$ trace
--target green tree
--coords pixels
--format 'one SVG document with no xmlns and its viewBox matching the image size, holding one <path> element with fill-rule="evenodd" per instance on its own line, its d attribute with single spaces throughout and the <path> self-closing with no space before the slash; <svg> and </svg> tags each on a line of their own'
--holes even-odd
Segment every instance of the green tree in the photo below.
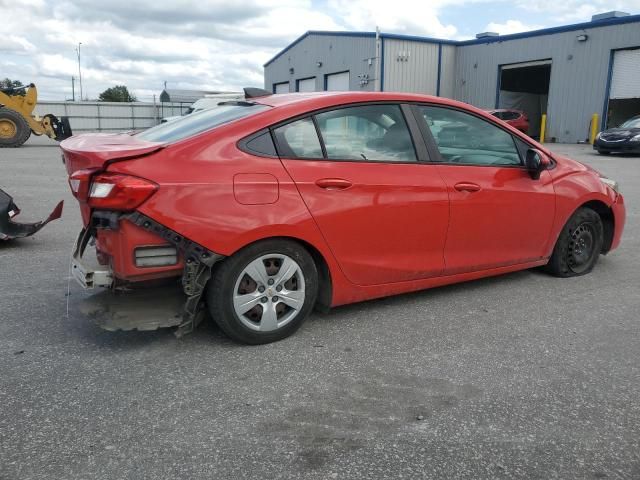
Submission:
<svg viewBox="0 0 640 480">
<path fill-rule="evenodd" d="M 23 86 L 22 82 L 18 80 L 12 80 L 8 78 L 7 78 L 0 80 L 0 89 L 10 89 Z M 24 90 L 20 91 L 15 92 L 15 93 L 24 95 Z"/>
<path fill-rule="evenodd" d="M 128 91 L 127 87 L 123 85 L 116 85 L 118 86 L 111 87 L 102 92 L 99 96 L 99 101 L 108 102 L 133 102 L 138 101 L 136 97 Z"/>
</svg>

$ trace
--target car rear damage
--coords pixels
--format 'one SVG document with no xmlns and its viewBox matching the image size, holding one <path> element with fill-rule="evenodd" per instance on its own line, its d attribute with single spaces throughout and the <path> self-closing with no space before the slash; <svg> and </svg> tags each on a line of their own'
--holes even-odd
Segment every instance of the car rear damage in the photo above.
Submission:
<svg viewBox="0 0 640 480">
<path fill-rule="evenodd" d="M 31 223 L 20 223 L 12 221 L 21 211 L 13 201 L 13 198 L 0 188 L 0 240 L 6 241 L 30 236 L 36 233 L 50 222 L 61 217 L 63 206 L 63 201 L 59 202 L 49 216 L 43 221 Z"/>
<path fill-rule="evenodd" d="M 176 335 L 181 336 L 192 331 L 200 322 L 205 314 L 201 300 L 213 265 L 223 257 L 135 210 L 158 190 L 158 186 L 149 180 L 108 170 L 113 163 L 151 155 L 163 149 L 164 145 L 138 140 L 133 136 L 120 134 L 109 136 L 87 136 L 70 139 L 61 145 L 72 192 L 80 204 L 84 226 L 77 238 L 71 259 L 71 274 L 87 290 L 107 289 L 83 299 L 80 309 L 106 330 L 147 330 L 165 327 L 177 327 Z M 86 254 L 90 246 L 95 248 L 97 263 L 88 261 Z"/>
</svg>

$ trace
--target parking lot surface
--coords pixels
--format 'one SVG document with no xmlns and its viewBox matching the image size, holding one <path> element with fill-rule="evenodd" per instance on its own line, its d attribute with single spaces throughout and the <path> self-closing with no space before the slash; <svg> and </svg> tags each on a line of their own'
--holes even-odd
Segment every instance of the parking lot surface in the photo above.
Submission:
<svg viewBox="0 0 640 480">
<path fill-rule="evenodd" d="M 574 156 L 619 181 L 627 203 L 627 225 L 620 249 L 601 259 L 592 274 L 574 279 L 558 279 L 533 270 L 338 308 L 327 314 L 315 314 L 294 336 L 274 344 L 252 348 L 231 342 L 212 324 L 201 325 L 195 333 L 178 340 L 171 331 L 106 333 L 74 310 L 74 300 L 85 294 L 68 282 L 69 254 L 81 225 L 77 204 L 70 194 L 57 143 L 33 138 L 22 149 L 0 150 L 0 187 L 9 192 L 22 210 L 20 221 L 44 219 L 59 199 L 65 199 L 64 215 L 31 238 L 0 245 L 0 480 L 51 479 L 155 479 L 512 478 L 543 479 L 640 479 L 640 157 L 601 157 L 582 145 L 549 145 L 553 150 Z"/>
</svg>

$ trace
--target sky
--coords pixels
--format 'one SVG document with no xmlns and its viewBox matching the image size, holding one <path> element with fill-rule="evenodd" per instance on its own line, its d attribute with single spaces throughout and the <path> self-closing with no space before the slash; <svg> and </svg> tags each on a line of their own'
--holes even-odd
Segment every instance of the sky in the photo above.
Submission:
<svg viewBox="0 0 640 480">
<path fill-rule="evenodd" d="M 237 91 L 244 86 L 263 86 L 263 64 L 307 30 L 374 31 L 377 26 L 384 32 L 452 39 L 473 38 L 477 32 L 492 31 L 505 34 L 586 21 L 594 14 L 612 10 L 640 14 L 640 0 L 596 0 L 585 2 L 570 0 L 425 0 L 419 1 L 397 0 L 190 0 L 0 0 L 0 9 L 3 19 L 3 40 L 0 44 L 0 77 L 36 84 L 42 100 L 60 100 L 71 98 L 71 76 L 78 76 L 77 44 L 81 42 L 81 60 L 84 98 L 94 99 L 107 88 L 116 85 L 125 85 L 142 101 L 150 101 L 162 91 L 165 81 L 168 88 Z"/>
</svg>

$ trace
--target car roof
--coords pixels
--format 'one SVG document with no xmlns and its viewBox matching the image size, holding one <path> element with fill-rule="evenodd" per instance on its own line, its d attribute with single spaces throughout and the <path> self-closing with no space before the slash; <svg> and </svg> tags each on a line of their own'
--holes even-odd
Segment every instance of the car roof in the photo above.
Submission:
<svg viewBox="0 0 640 480">
<path fill-rule="evenodd" d="M 255 102 L 274 107 L 298 105 L 302 106 L 303 104 L 310 109 L 327 107 L 350 103 L 385 101 L 410 102 L 424 102 L 433 103 L 470 108 L 468 104 L 441 97 L 410 93 L 396 92 L 357 92 L 351 91 L 329 92 L 325 91 L 321 92 L 290 93 L 269 95 L 250 99 Z"/>
</svg>

